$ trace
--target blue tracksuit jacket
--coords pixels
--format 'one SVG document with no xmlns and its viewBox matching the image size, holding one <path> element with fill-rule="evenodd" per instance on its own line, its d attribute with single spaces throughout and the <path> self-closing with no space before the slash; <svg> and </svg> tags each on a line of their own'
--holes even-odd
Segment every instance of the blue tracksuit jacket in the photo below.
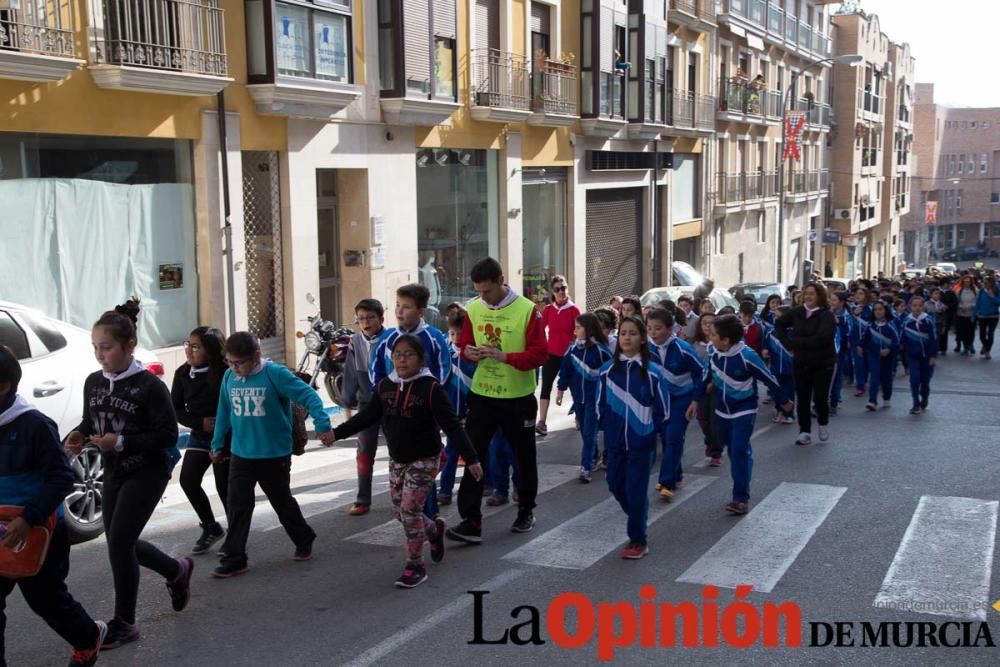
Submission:
<svg viewBox="0 0 1000 667">
<path fill-rule="evenodd" d="M 460 417 L 465 417 L 468 407 L 467 397 L 471 387 L 472 379 L 477 364 L 464 359 L 461 355 L 459 350 L 449 344 L 449 349 L 451 357 L 451 372 L 446 386 L 446 391 L 456 415 Z"/>
<path fill-rule="evenodd" d="M 574 405 L 573 411 L 578 411 L 584 406 L 595 406 L 600 388 L 601 370 L 614 356 L 609 348 L 595 341 L 585 345 L 576 339 L 563 356 L 560 369 L 557 387 L 559 391 L 570 390 Z"/>
<path fill-rule="evenodd" d="M 933 317 L 923 312 L 919 319 L 911 314 L 904 320 L 902 330 L 902 346 L 908 358 L 920 359 L 936 357 L 938 346 L 936 328 Z"/>
<path fill-rule="evenodd" d="M 652 357 L 657 363 L 655 370 L 660 380 L 661 393 L 669 394 L 671 400 L 684 401 L 699 400 L 704 392 L 703 380 L 705 368 L 691 344 L 672 336 L 662 347 L 650 342 L 649 346 Z"/>
<path fill-rule="evenodd" d="M 391 357 L 391 351 L 396 339 L 403 333 L 415 335 L 423 341 L 425 352 L 425 366 L 442 386 L 447 386 L 452 364 L 451 349 L 446 336 L 439 330 L 422 322 L 408 332 L 397 328 L 388 329 L 373 347 L 372 356 L 369 362 L 369 374 L 373 387 L 377 387 L 382 379 L 389 376 L 394 368 Z"/>
<path fill-rule="evenodd" d="M 629 359 L 620 354 L 617 361 L 607 361 L 601 370 L 600 396 L 597 403 L 600 429 L 605 432 L 605 446 L 609 449 L 654 449 L 658 434 L 669 412 L 669 397 L 662 394 L 657 376 L 648 370 L 644 371 L 638 357 Z"/>
<path fill-rule="evenodd" d="M 860 343 L 867 356 L 875 358 L 879 357 L 881 350 L 888 349 L 895 353 L 898 349 L 900 342 L 896 326 L 891 319 L 890 321 L 872 322 L 864 329 Z"/>
<path fill-rule="evenodd" d="M 791 398 L 756 353 L 741 341 L 724 352 L 716 350 L 711 357 L 709 365 L 710 378 L 714 385 L 716 400 L 716 415 L 724 419 L 734 419 L 745 415 L 756 414 L 758 402 L 757 381 L 763 382 L 771 391 L 777 404 L 784 404 Z"/>
</svg>

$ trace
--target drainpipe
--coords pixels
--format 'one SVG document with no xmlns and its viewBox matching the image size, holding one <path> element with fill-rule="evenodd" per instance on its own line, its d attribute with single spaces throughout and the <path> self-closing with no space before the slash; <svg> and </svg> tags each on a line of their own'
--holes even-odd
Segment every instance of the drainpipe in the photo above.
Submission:
<svg viewBox="0 0 1000 667">
<path fill-rule="evenodd" d="M 661 249 L 662 239 L 658 228 L 659 220 L 659 200 L 658 191 L 659 159 L 658 138 L 653 141 L 654 164 L 651 171 L 652 175 L 652 184 L 651 184 L 653 200 L 652 209 L 652 218 L 651 238 L 653 254 L 652 277 L 653 287 L 660 287 L 662 282 L 661 257 Z"/>
<path fill-rule="evenodd" d="M 233 251 L 232 243 L 231 204 L 229 185 L 228 140 L 225 118 L 225 103 L 223 91 L 219 91 L 217 95 L 217 111 L 219 130 L 221 166 L 221 188 L 223 199 L 223 224 L 224 254 L 226 259 L 227 281 L 227 293 L 228 309 L 227 316 L 228 334 L 236 332 L 236 318 Z"/>
</svg>

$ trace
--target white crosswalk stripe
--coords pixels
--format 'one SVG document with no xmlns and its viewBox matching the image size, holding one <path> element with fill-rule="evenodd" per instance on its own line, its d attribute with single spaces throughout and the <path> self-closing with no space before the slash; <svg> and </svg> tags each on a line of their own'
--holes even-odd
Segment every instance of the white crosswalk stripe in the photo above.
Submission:
<svg viewBox="0 0 1000 667">
<path fill-rule="evenodd" d="M 625 517 L 617 500 L 611 497 L 543 534 L 504 556 L 502 559 L 541 566 L 580 570 L 586 569 L 613 551 L 625 541 L 623 530 Z M 648 525 L 652 524 L 714 482 L 718 478 L 696 475 L 685 475 L 683 489 L 677 493 L 672 503 L 663 503 L 654 488 L 655 478 L 651 479 L 651 494 Z"/>
<path fill-rule="evenodd" d="M 783 482 L 680 576 L 676 581 L 734 588 L 739 585 L 752 585 L 755 591 L 770 592 L 788 569 L 847 489 L 843 487 Z"/>
<path fill-rule="evenodd" d="M 922 496 L 874 602 L 874 606 L 917 611 L 924 613 L 985 621 L 990 600 L 990 587 L 999 502 L 970 498 Z"/>
<path fill-rule="evenodd" d="M 400 547 L 405 545 L 405 537 L 401 527 L 397 521 L 391 520 L 369 529 L 344 538 L 349 541 L 385 546 L 396 546 Z M 538 464 L 538 476 L 539 480 L 538 493 L 540 495 L 566 482 L 576 478 L 579 468 L 575 466 L 556 464 Z M 458 506 L 454 504 L 442 509 L 441 515 L 451 526 L 458 522 Z M 484 505 L 482 514 L 485 518 L 504 510 L 506 506 L 493 507 Z"/>
</svg>

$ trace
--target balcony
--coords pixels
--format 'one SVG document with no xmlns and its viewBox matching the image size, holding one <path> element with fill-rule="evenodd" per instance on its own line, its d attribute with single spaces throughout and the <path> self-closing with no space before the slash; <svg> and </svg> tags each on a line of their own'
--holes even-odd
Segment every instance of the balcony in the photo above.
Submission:
<svg viewBox="0 0 1000 667">
<path fill-rule="evenodd" d="M 627 125 L 624 113 L 625 108 L 623 77 L 619 71 L 601 71 L 598 76 L 599 96 L 598 117 L 586 118 L 581 121 L 581 127 L 584 134 L 589 136 L 612 137 Z"/>
<path fill-rule="evenodd" d="M 696 95 L 695 102 L 695 120 L 696 130 L 703 132 L 714 132 L 714 126 L 716 99 L 714 96 L 700 95 Z"/>
<path fill-rule="evenodd" d="M 702 23 L 715 27 L 717 21 L 716 8 L 716 4 L 715 0 L 698 0 L 698 18 Z"/>
<path fill-rule="evenodd" d="M 739 205 L 745 202 L 777 197 L 777 172 L 755 171 L 757 172 L 733 173 L 717 173 L 717 199 L 718 203 L 729 206 Z"/>
<path fill-rule="evenodd" d="M 68 0 L 50 0 L 43 2 L 26 2 L 21 4 L 21 8 L 0 11 L 0 78 L 42 82 L 61 80 L 84 63 L 76 58 L 73 39 L 72 6 Z"/>
<path fill-rule="evenodd" d="M 533 114 L 527 120 L 528 124 L 549 127 L 566 127 L 578 120 L 577 107 L 579 80 L 577 69 L 574 65 L 543 58 L 538 63 L 532 77 L 533 98 L 531 107 Z"/>
<path fill-rule="evenodd" d="M 492 49 L 480 49 L 471 52 L 472 68 L 470 86 L 470 102 L 472 117 L 478 120 L 502 123 L 518 123 L 526 121 L 532 114 L 531 95 L 531 77 L 527 59 L 519 55 Z"/>
<path fill-rule="evenodd" d="M 670 22 L 691 27 L 698 30 L 707 30 L 714 29 L 716 25 L 715 0 L 670 0 L 669 5 L 668 18 Z"/>
<path fill-rule="evenodd" d="M 218 0 L 91 0 L 93 63 L 89 68 L 96 84 L 103 88 L 167 94 L 198 96 L 214 95 L 234 80 L 228 77 L 223 8 Z"/>
<path fill-rule="evenodd" d="M 785 189 L 787 194 L 791 196 L 818 196 L 819 192 L 829 189 L 829 170 L 798 170 L 791 173 L 785 183 Z"/>
<path fill-rule="evenodd" d="M 773 121 L 781 118 L 781 91 L 768 89 L 762 84 L 756 84 L 741 77 L 724 79 L 720 82 L 719 115 L 724 119 L 736 120 L 752 123 L 765 123 L 765 117 Z"/>
</svg>

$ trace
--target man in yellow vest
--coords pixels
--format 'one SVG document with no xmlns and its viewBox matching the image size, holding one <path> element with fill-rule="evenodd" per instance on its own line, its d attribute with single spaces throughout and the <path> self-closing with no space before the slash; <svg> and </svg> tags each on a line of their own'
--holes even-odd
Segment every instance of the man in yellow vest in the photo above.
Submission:
<svg viewBox="0 0 1000 667">
<path fill-rule="evenodd" d="M 529 532 L 534 524 L 533 510 L 538 486 L 535 431 L 537 401 L 535 397 L 536 369 L 543 365 L 548 356 L 547 343 L 540 313 L 532 301 L 514 292 L 505 282 L 501 265 L 495 259 L 485 258 L 471 269 L 471 279 L 479 296 L 468 304 L 465 326 L 457 341 L 463 357 L 477 364 L 468 398 L 466 429 L 482 463 L 489 461 L 489 445 L 497 429 L 501 429 L 512 446 L 518 478 L 519 511 L 512 532 Z M 479 480 L 463 474 L 458 494 L 458 508 L 462 521 L 458 526 L 448 529 L 446 535 L 449 539 L 470 544 L 478 544 L 482 542 L 481 505 L 485 475 Z"/>
</svg>

